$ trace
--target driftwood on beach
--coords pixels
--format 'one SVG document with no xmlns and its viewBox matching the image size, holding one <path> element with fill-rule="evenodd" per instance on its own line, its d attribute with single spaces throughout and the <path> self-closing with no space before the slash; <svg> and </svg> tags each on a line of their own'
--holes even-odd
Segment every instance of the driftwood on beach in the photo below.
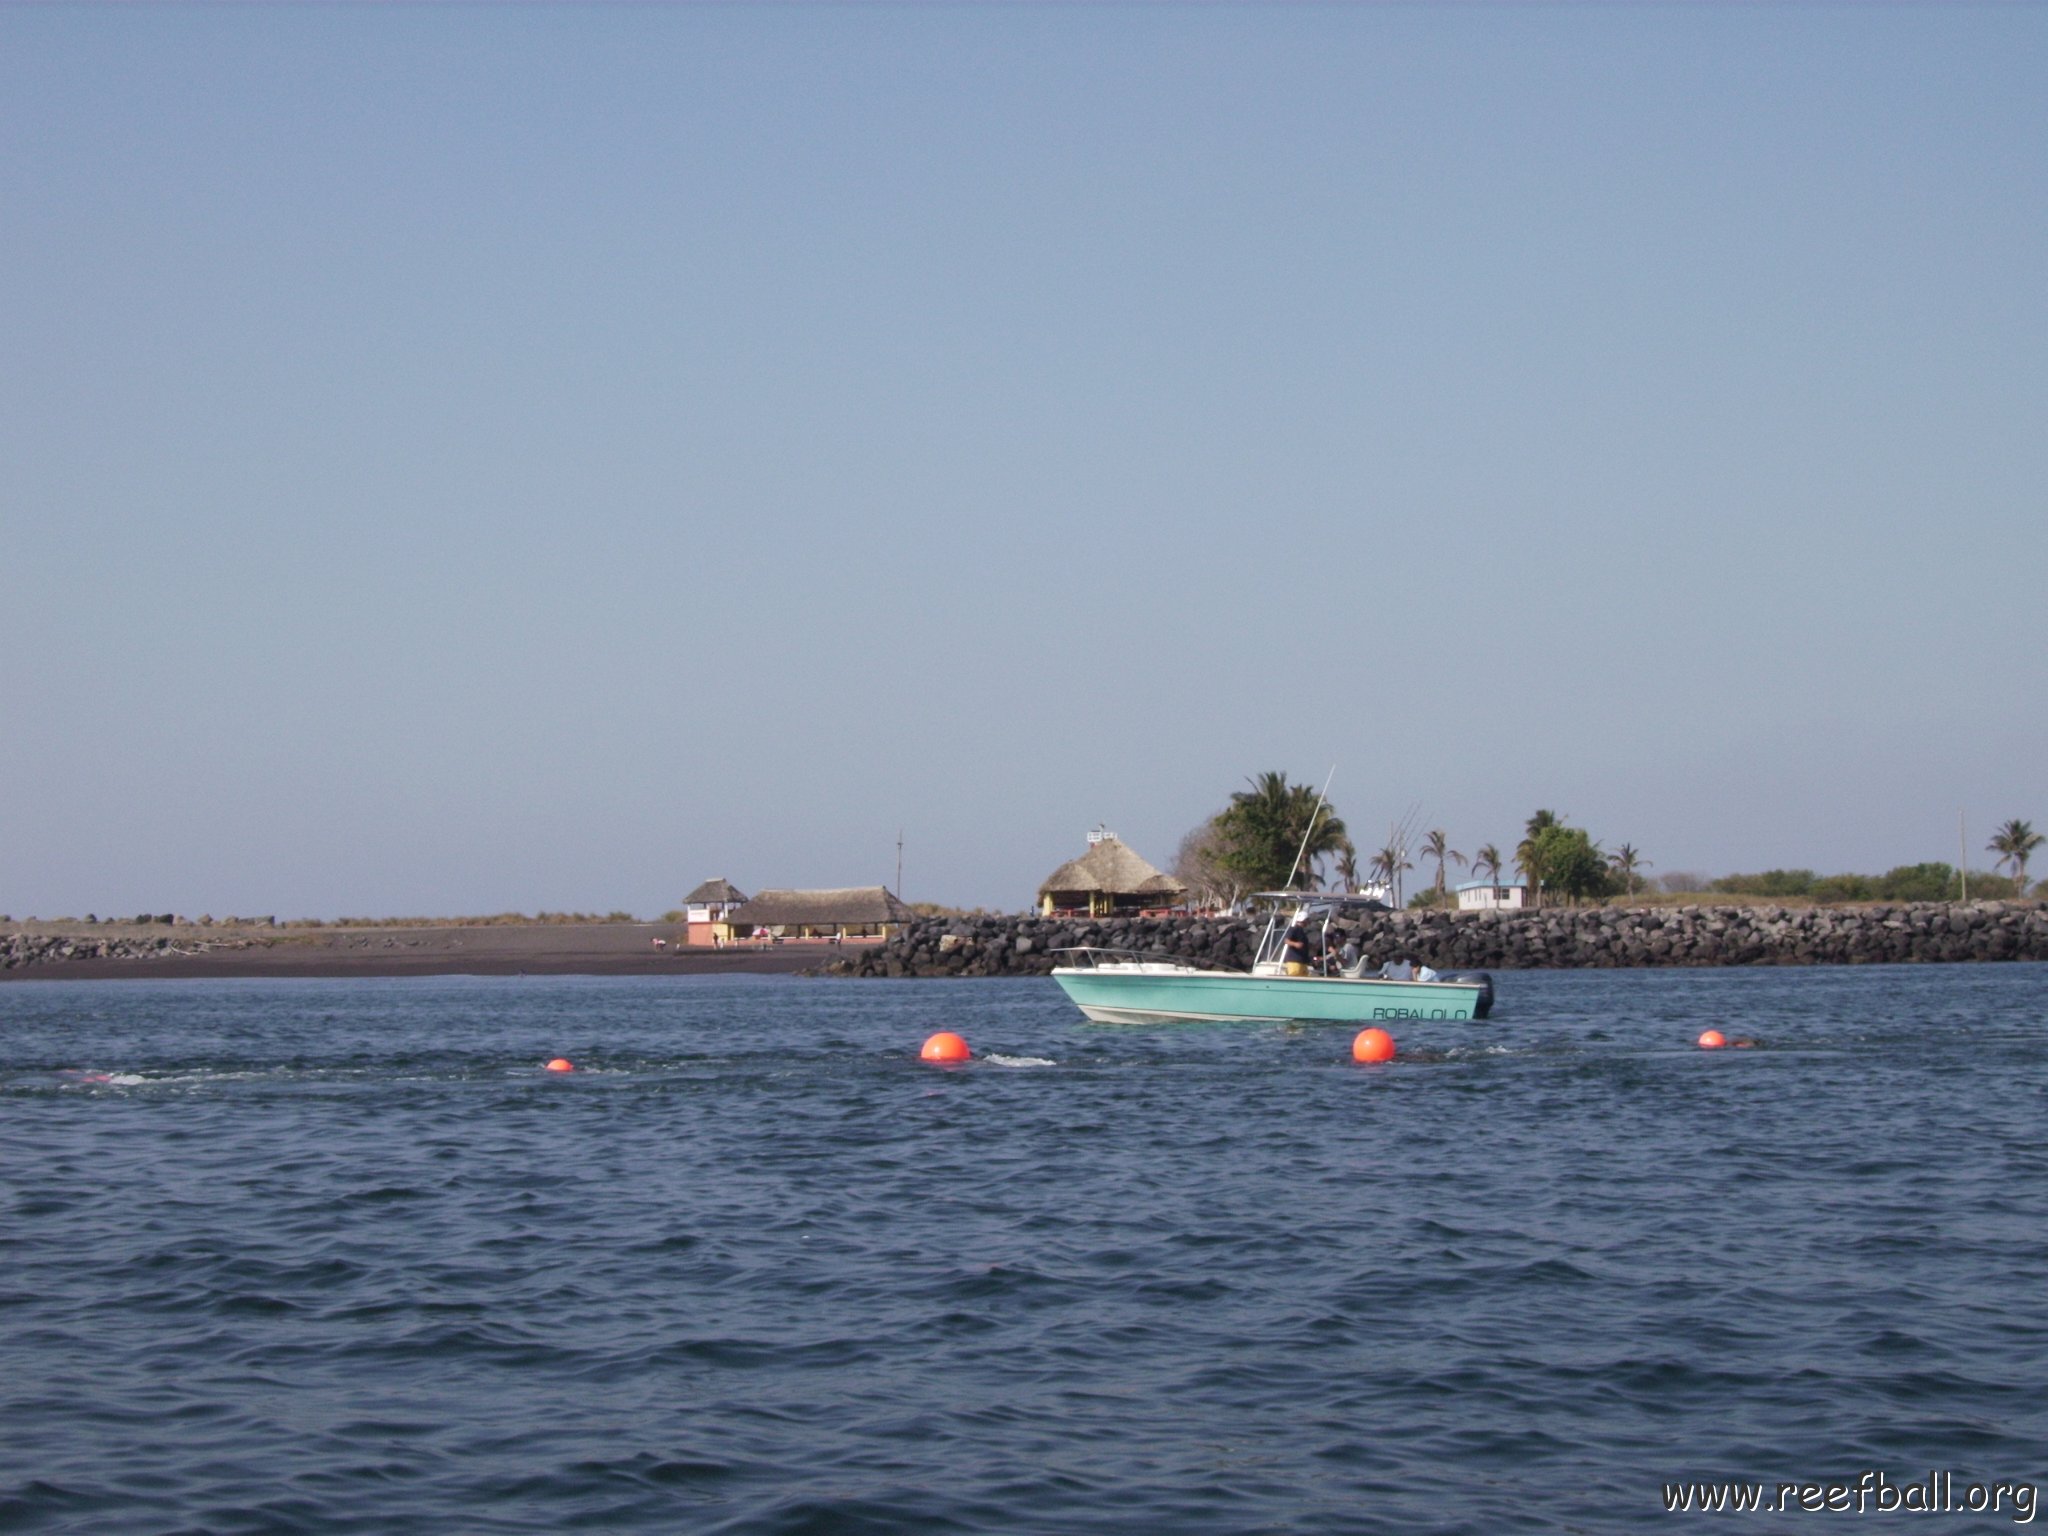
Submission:
<svg viewBox="0 0 2048 1536">
<path fill-rule="evenodd" d="M 1712 906 L 1562 908 L 1527 912 L 1404 911 L 1370 914 L 1348 928 L 1372 962 L 1406 958 L 1448 969 L 1911 963 L 2048 959 L 2048 907 L 2037 903 L 1983 902 L 1807 908 Z M 831 965 L 833 974 L 868 977 L 1034 975 L 1050 972 L 1061 950 L 1086 946 L 1130 950 L 1232 968 L 1248 966 L 1257 931 L 1243 919 L 1179 917 L 1131 918 L 950 917 L 921 919 L 886 943 Z"/>
</svg>

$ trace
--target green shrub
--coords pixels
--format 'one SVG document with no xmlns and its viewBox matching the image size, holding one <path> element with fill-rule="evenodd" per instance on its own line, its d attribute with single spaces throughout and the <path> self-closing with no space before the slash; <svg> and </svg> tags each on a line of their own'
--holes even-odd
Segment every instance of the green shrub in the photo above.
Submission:
<svg viewBox="0 0 2048 1536">
<path fill-rule="evenodd" d="M 1540 874 L 1544 899 L 1559 895 L 1574 902 L 1583 899 L 1599 900 L 1619 892 L 1622 886 L 1612 873 L 1603 854 L 1585 830 L 1554 823 L 1535 834 L 1533 851 Z"/>
<path fill-rule="evenodd" d="M 1811 895 L 1816 876 L 1811 869 L 1773 869 L 1755 874 L 1733 874 L 1721 877 L 1711 882 L 1709 889 L 1718 892 L 1773 898 Z"/>
<path fill-rule="evenodd" d="M 2017 894 L 2013 878 L 1988 871 L 1970 870 L 1968 874 L 1968 894 L 1971 900 L 2000 900 L 2013 899 Z"/>
<path fill-rule="evenodd" d="M 1953 899 L 1957 893 L 1958 884 L 1954 869 L 1943 861 L 1894 867 L 1876 882 L 1877 899 L 1894 902 L 1932 902 Z"/>
</svg>

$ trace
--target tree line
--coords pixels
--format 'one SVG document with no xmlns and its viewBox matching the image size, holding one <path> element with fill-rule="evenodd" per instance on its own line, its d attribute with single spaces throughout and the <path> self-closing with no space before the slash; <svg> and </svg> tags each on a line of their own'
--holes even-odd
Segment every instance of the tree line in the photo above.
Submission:
<svg viewBox="0 0 2048 1536">
<path fill-rule="evenodd" d="M 1199 904 L 1226 908 L 1260 891 L 1358 891 L 1366 881 L 1383 888 L 1400 906 L 1404 874 L 1434 866 L 1434 879 L 1404 903 L 1413 907 L 1447 906 L 1453 901 L 1447 871 L 1454 865 L 1496 885 L 1510 866 L 1520 875 L 1532 906 L 1556 899 L 1572 903 L 1635 895 L 1647 889 L 1652 863 L 1629 842 L 1610 850 L 1549 808 L 1531 814 L 1510 856 L 1489 842 L 1468 855 L 1451 847 L 1446 831 L 1396 825 L 1382 846 L 1362 859 L 1348 827 L 1320 791 L 1271 770 L 1247 780 L 1247 788 L 1232 793 L 1226 806 L 1183 837 L 1171 870 Z M 1729 875 L 1707 883 L 1682 872 L 1663 877 L 1664 888 L 1833 902 L 1955 899 L 1964 891 L 1983 897 L 2023 895 L 2029 890 L 2027 864 L 2044 839 L 2024 820 L 2007 821 L 1987 846 L 2010 876 L 1957 870 L 1942 862 L 1898 867 L 1881 876 L 1843 875 L 1820 877 L 1810 870 L 1770 870 L 1757 875 Z"/>
</svg>

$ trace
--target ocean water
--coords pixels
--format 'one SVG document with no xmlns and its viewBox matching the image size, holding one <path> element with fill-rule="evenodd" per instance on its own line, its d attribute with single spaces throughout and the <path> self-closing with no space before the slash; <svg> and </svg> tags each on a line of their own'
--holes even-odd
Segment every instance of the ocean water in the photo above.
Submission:
<svg viewBox="0 0 2048 1536">
<path fill-rule="evenodd" d="M 1503 974 L 1493 1021 L 1410 1027 L 1391 1066 L 1354 1065 L 1345 1029 L 1090 1026 L 1043 980 L 856 982 L 779 978 L 14 983 L 0 989 L 0 1530 L 87 1532 L 1634 1532 L 1664 1519 L 1663 1485 L 1688 1480 L 2048 1483 L 2048 967 L 2014 966 Z M 960 1069 L 921 1064 L 918 1045 L 939 1028 L 963 1033 L 979 1057 Z M 1913 1530 L 2005 1528 L 2008 1515 L 1883 1521 Z M 1709 1026 L 1762 1046 L 1703 1053 L 1692 1042 Z"/>
</svg>

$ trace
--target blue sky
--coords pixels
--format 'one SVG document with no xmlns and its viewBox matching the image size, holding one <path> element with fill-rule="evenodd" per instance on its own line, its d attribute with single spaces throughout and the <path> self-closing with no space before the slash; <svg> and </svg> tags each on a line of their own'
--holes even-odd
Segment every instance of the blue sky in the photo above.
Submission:
<svg viewBox="0 0 2048 1536">
<path fill-rule="evenodd" d="M 0 911 L 366 914 L 665 908 L 710 874 L 756 886 L 893 883 L 899 828 L 908 898 L 1014 908 L 1104 820 L 1157 863 L 1254 772 L 1322 780 L 1362 843 L 1414 808 L 1462 849 L 1512 841 L 1540 805 L 1670 870 L 1881 869 L 1978 848 L 2008 816 L 2046 824 L 2040 595 L 2048 542 L 2048 9 L 2033 7 L 13 7 L 0 12 L 0 635 L 9 670 L 0 766 Z"/>
</svg>

